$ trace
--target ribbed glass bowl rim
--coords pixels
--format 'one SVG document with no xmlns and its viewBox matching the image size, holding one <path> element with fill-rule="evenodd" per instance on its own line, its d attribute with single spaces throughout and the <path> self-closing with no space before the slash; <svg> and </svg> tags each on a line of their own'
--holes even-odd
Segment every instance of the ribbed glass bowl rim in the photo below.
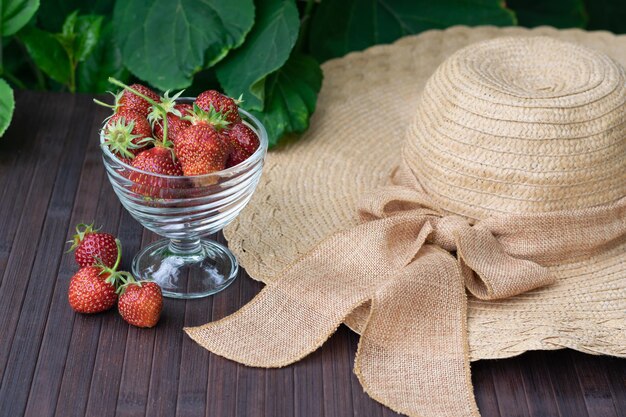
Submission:
<svg viewBox="0 0 626 417">
<path fill-rule="evenodd" d="M 156 178 L 168 179 L 176 181 L 183 181 L 192 179 L 197 180 L 216 178 L 229 177 L 233 174 L 238 174 L 247 170 L 255 165 L 263 159 L 268 147 L 268 139 L 266 129 L 260 121 L 246 110 L 239 109 L 239 112 L 244 115 L 258 134 L 260 143 L 256 151 L 247 159 L 241 163 L 229 168 L 207 174 L 192 176 L 177 176 L 158 174 L 136 168 L 126 163 L 113 154 L 108 147 L 104 145 L 104 125 L 100 132 L 100 146 L 104 154 L 123 167 L 131 171 Z M 195 100 L 195 97 L 181 97 L 176 101 L 185 102 L 191 102 Z"/>
</svg>

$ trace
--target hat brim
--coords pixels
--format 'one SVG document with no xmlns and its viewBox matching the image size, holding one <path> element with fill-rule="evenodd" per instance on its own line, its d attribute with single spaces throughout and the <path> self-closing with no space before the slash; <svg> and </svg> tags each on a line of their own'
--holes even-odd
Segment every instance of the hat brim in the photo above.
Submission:
<svg viewBox="0 0 626 417">
<path fill-rule="evenodd" d="M 330 234 L 357 224 L 356 205 L 360 195 L 386 183 L 390 170 L 397 164 L 406 129 L 413 117 L 418 97 L 426 81 L 442 61 L 457 50 L 474 42 L 502 36 L 550 36 L 600 50 L 626 67 L 626 36 L 616 36 L 607 32 L 587 32 L 574 29 L 566 30 L 481 27 L 477 28 L 455 27 L 442 31 L 431 31 L 402 39 L 392 45 L 382 45 L 323 64 L 325 79 L 310 129 L 300 140 L 268 154 L 265 171 L 253 199 L 242 213 L 225 231 L 230 247 L 250 276 L 266 283 L 273 281 L 285 268 Z M 472 360 L 515 356 L 528 350 L 570 348 L 593 354 L 626 355 L 626 241 L 620 246 L 593 258 L 552 268 L 559 281 L 552 286 L 504 300 L 485 302 L 470 298 L 468 316 L 470 355 Z M 369 309 L 364 305 L 345 322 L 358 333 L 363 328 Z"/>
</svg>

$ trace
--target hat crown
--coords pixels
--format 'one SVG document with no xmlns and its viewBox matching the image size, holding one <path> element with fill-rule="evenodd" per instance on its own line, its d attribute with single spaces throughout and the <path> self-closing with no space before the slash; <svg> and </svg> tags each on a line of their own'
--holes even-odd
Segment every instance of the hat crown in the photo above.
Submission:
<svg viewBox="0 0 626 417">
<path fill-rule="evenodd" d="M 626 78 L 622 67 L 604 54 L 576 45 L 545 37 L 501 38 L 472 45 L 455 53 L 440 66 L 426 84 L 403 153 L 425 190 L 447 210 L 472 217 L 480 218 L 499 213 L 547 212 L 596 206 L 612 202 L 626 195 Z"/>
</svg>

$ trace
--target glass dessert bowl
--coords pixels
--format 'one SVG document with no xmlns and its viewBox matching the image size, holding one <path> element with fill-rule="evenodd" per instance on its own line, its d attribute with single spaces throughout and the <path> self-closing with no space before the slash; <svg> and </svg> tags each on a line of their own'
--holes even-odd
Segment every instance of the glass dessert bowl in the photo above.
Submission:
<svg viewBox="0 0 626 417">
<path fill-rule="evenodd" d="M 105 138 L 100 137 L 103 159 L 109 181 L 123 206 L 144 227 L 165 238 L 143 248 L 134 258 L 132 265 L 133 275 L 140 280 L 150 279 L 158 282 L 165 297 L 187 299 L 204 297 L 223 290 L 236 278 L 238 270 L 237 260 L 229 249 L 206 237 L 221 230 L 235 218 L 249 201 L 256 188 L 261 175 L 268 144 L 266 129 L 254 116 L 240 109 L 242 121 L 258 135 L 260 146 L 249 158 L 235 166 L 213 173 L 196 176 L 172 176 L 156 174 L 137 169 L 116 157 L 103 143 Z M 193 99 L 186 98 L 177 101 L 192 103 Z"/>
</svg>

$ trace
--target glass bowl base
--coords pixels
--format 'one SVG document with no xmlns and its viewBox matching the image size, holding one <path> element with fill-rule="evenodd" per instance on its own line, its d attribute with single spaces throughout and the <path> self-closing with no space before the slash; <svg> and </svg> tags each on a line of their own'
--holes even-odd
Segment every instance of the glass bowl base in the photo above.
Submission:
<svg viewBox="0 0 626 417">
<path fill-rule="evenodd" d="M 214 294 L 223 290 L 235 280 L 238 270 L 238 264 L 233 254 L 224 245 L 208 240 L 172 240 L 164 239 L 151 244 L 139 252 L 134 258 L 132 266 L 133 275 L 139 280 L 153 280 L 161 287 L 164 297 L 183 299 L 201 298 Z"/>
</svg>

